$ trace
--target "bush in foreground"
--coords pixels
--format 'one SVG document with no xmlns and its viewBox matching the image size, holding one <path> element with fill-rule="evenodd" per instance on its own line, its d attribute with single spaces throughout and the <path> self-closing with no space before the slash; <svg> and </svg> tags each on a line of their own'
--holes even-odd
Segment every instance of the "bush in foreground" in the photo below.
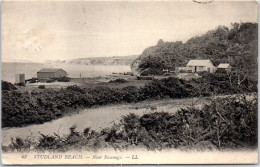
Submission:
<svg viewBox="0 0 260 167">
<path fill-rule="evenodd" d="M 138 102 L 150 99 L 179 98 L 198 97 L 223 94 L 235 94 L 243 92 L 257 92 L 257 81 L 254 81 L 247 78 L 239 85 L 237 85 L 237 79 L 228 76 L 214 75 L 208 75 L 196 80 L 187 81 L 175 78 L 168 78 L 160 80 L 153 80 L 145 85 L 144 87 L 138 88 L 133 86 L 129 86 L 122 88 L 111 88 L 104 86 L 99 86 L 92 88 L 83 88 L 76 85 L 71 86 L 57 90 L 45 88 L 43 91 L 35 90 L 29 92 L 17 90 L 5 91 L 2 92 L 2 127 L 14 127 L 32 124 L 39 124 L 53 120 L 75 111 L 75 109 L 84 108 L 109 104 Z"/>
<path fill-rule="evenodd" d="M 59 82 L 69 82 L 70 80 L 70 78 L 66 77 L 61 77 L 59 78 L 54 78 Z"/>
<path fill-rule="evenodd" d="M 120 79 L 117 79 L 109 81 L 111 83 L 124 83 L 128 82 L 124 79 L 118 78 Z"/>
<path fill-rule="evenodd" d="M 15 90 L 18 89 L 14 86 L 16 85 L 11 84 L 10 82 L 4 81 L 2 79 L 2 90 L 7 90 L 7 91 L 11 90 Z"/>
<path fill-rule="evenodd" d="M 220 98 L 212 101 L 200 109 L 192 107 L 179 110 L 176 114 L 172 114 L 164 112 L 157 112 L 143 115 L 141 117 L 134 114 L 130 114 L 122 117 L 120 123 L 116 124 L 109 128 L 103 129 L 99 132 L 95 132 L 88 127 L 82 132 L 76 131 L 76 126 L 70 127 L 70 134 L 64 137 L 54 134 L 49 136 L 44 134 L 36 143 L 33 149 L 42 151 L 47 150 L 66 151 L 70 151 L 74 149 L 79 150 L 97 150 L 105 148 L 112 148 L 121 150 L 144 147 L 148 150 L 161 150 L 175 148 L 173 149 L 188 150 L 192 149 L 201 150 L 210 150 L 249 149 L 253 149 L 257 148 L 257 97 L 255 96 L 248 99 L 244 96 L 236 96 L 238 97 Z M 19 151 L 25 151 L 28 146 L 28 138 L 21 143 L 27 143 L 22 145 L 18 149 L 14 147 L 22 139 L 18 138 L 10 146 L 3 147 L 3 151 L 13 151 L 16 149 Z"/>
<path fill-rule="evenodd" d="M 38 88 L 41 89 L 45 89 L 45 85 L 39 85 Z"/>
</svg>

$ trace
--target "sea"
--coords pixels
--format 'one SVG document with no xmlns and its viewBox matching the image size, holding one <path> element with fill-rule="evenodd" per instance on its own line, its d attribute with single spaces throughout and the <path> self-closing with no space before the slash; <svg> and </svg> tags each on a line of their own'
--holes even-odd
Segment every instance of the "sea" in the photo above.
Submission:
<svg viewBox="0 0 260 167">
<path fill-rule="evenodd" d="M 88 78 L 97 77 L 104 77 L 108 75 L 112 75 L 114 73 L 118 73 L 131 72 L 131 70 L 130 66 L 124 65 L 89 65 L 67 64 L 58 64 L 36 63 L 21 63 L 3 62 L 2 65 L 2 80 L 7 81 L 13 83 L 15 82 L 15 74 L 25 74 L 25 79 L 29 79 L 33 77 L 37 77 L 37 71 L 38 71 L 43 68 L 61 68 L 67 72 L 68 73 L 68 77 L 75 78 L 84 77 Z"/>
</svg>

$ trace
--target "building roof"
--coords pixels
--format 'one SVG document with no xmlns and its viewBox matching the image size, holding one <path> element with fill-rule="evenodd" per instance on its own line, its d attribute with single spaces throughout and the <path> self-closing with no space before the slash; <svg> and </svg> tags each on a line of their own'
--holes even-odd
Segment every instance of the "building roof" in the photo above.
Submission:
<svg viewBox="0 0 260 167">
<path fill-rule="evenodd" d="M 63 69 L 55 68 L 44 68 L 39 71 L 37 72 L 44 72 L 42 73 L 46 72 L 50 73 L 54 73 L 60 70 L 61 70 Z"/>
<path fill-rule="evenodd" d="M 230 67 L 230 64 L 226 63 L 223 63 L 219 64 L 217 68 L 228 68 L 229 65 Z"/>
<path fill-rule="evenodd" d="M 212 61 L 208 60 L 190 60 L 187 65 L 188 66 L 205 66 Z"/>
</svg>

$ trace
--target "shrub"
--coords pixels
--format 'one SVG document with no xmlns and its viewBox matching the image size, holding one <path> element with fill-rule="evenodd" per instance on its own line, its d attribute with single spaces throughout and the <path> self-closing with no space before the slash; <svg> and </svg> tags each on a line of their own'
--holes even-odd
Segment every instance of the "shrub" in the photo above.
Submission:
<svg viewBox="0 0 260 167">
<path fill-rule="evenodd" d="M 69 82 L 70 80 L 70 78 L 66 77 L 59 77 L 61 78 L 57 78 L 55 79 L 59 82 Z"/>
<path fill-rule="evenodd" d="M 124 79 L 119 78 L 119 79 L 108 81 L 111 83 L 124 83 L 128 82 Z"/>
<path fill-rule="evenodd" d="M 35 83 L 39 80 L 36 78 L 32 78 L 31 81 L 31 83 Z"/>
<path fill-rule="evenodd" d="M 14 85 L 20 86 L 24 86 L 25 88 L 26 84 L 24 83 L 17 83 Z"/>
<path fill-rule="evenodd" d="M 27 82 L 31 83 L 35 83 L 39 81 L 38 78 L 33 78 L 26 80 L 26 83 L 29 83 Z"/>
<path fill-rule="evenodd" d="M 153 68 L 152 70 L 151 68 L 147 70 L 143 72 L 142 72 L 141 76 L 158 75 L 163 75 L 164 73 L 162 69 L 157 69 Z"/>
<path fill-rule="evenodd" d="M 138 102 L 139 100 L 139 88 L 138 88 L 134 86 L 129 86 L 122 88 L 121 94 L 122 92 L 123 101 L 128 102 Z"/>
<path fill-rule="evenodd" d="M 99 132 L 95 132 L 89 127 L 85 129 L 82 133 L 78 132 L 75 125 L 70 128 L 70 133 L 63 137 L 56 134 L 52 135 L 46 135 L 42 134 L 35 147 L 36 150 L 56 150 L 68 151 L 72 149 L 85 150 L 96 150 L 108 147 L 121 150 L 130 148 L 143 146 L 149 150 L 175 149 L 188 150 L 196 149 L 199 150 L 220 150 L 241 149 L 245 148 L 249 149 L 253 149 L 257 148 L 257 96 L 253 97 L 249 100 L 244 96 L 237 96 L 235 97 L 219 98 L 214 100 L 200 108 L 189 107 L 180 109 L 177 113 L 158 112 L 146 114 L 141 116 L 131 113 L 122 117 L 119 123 L 113 125 L 112 127 L 103 129 Z M 17 151 L 26 151 L 32 144 L 31 140 L 26 141 L 18 137 L 16 141 L 12 141 L 13 144 L 19 145 Z M 2 151 L 9 150 L 6 146 Z M 8 147 L 12 148 L 12 145 Z"/>
<path fill-rule="evenodd" d="M 54 79 L 50 79 L 45 82 L 47 83 L 52 83 L 56 81 Z"/>
<path fill-rule="evenodd" d="M 45 85 L 41 85 L 37 87 L 40 89 L 44 89 L 45 87 Z"/>
<path fill-rule="evenodd" d="M 173 98 L 177 98 L 190 97 L 197 96 L 197 92 L 196 88 L 192 86 L 189 82 L 175 78 L 171 77 L 166 79 L 161 80 L 157 80 L 155 79 L 151 82 L 147 84 L 141 89 L 140 90 L 140 98 L 143 99 L 156 98 L 154 99 L 168 97 Z"/>
<path fill-rule="evenodd" d="M 10 83 L 11 82 L 4 81 L 2 79 L 2 90 L 15 90 L 18 88 L 14 87 L 16 86 Z"/>
<path fill-rule="evenodd" d="M 73 86 L 69 86 L 65 89 L 69 90 L 76 91 L 74 92 L 86 93 L 85 90 L 76 85 L 71 85 Z"/>
<path fill-rule="evenodd" d="M 159 80 L 153 80 L 141 88 L 130 86 L 118 89 L 116 88 L 111 88 L 104 86 L 98 86 L 93 88 L 85 89 L 78 86 L 77 85 L 69 86 L 65 89 L 56 90 L 50 89 L 45 89 L 39 92 L 35 91 L 30 92 L 22 91 L 3 91 L 2 96 L 2 127 L 13 127 L 46 122 L 63 116 L 75 109 L 85 107 L 91 107 L 97 105 L 102 105 L 127 102 L 136 102 L 151 99 L 174 98 L 182 98 L 204 96 L 208 96 L 214 94 L 231 94 L 245 92 L 257 92 L 257 81 L 252 80 L 248 77 L 238 86 L 236 76 L 225 76 L 209 74 L 198 79 L 187 81 L 175 78 L 170 78 Z M 230 80 L 232 81 L 230 85 Z"/>
<path fill-rule="evenodd" d="M 206 71 L 201 71 L 196 73 L 199 73 L 197 74 L 201 76 L 212 75 L 212 74 Z"/>
<path fill-rule="evenodd" d="M 257 97 L 251 97 L 249 101 L 246 96 L 242 96 L 222 98 L 213 100 L 200 109 L 192 107 L 180 109 L 176 114 L 174 114 L 163 112 L 146 114 L 140 117 L 134 114 L 130 114 L 122 118 L 120 126 L 124 127 L 123 131 L 117 132 L 115 137 L 118 143 L 121 139 L 122 144 L 125 141 L 132 142 L 128 140 L 134 137 L 134 145 L 145 145 L 149 149 L 177 148 L 185 148 L 190 149 L 197 148 L 202 149 L 198 146 L 206 143 L 205 149 L 210 149 L 214 148 L 219 150 L 226 149 L 249 148 L 257 148 Z M 143 136 L 140 138 L 137 136 Z"/>
</svg>

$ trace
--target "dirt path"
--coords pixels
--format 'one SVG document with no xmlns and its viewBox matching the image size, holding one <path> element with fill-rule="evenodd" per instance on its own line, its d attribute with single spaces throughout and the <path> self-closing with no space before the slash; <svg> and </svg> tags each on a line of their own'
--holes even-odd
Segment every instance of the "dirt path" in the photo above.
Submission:
<svg viewBox="0 0 260 167">
<path fill-rule="evenodd" d="M 24 127 L 12 128 L 6 128 L 2 129 L 2 144 L 7 146 L 10 142 L 11 137 L 15 137 L 18 136 L 24 139 L 29 136 L 39 137 L 40 136 L 39 132 L 46 134 L 51 134 L 56 133 L 61 135 L 68 134 L 70 126 L 77 125 L 77 130 L 82 132 L 85 128 L 90 127 L 94 130 L 98 131 L 101 129 L 112 126 L 114 123 L 118 123 L 122 116 L 130 113 L 134 113 L 141 116 L 146 113 L 157 112 L 161 112 L 163 111 L 173 113 L 179 109 L 186 106 L 191 105 L 192 101 L 191 97 L 186 99 L 171 99 L 151 101 L 147 101 L 136 103 L 127 104 L 109 105 L 95 108 L 85 109 L 74 115 L 68 116 L 39 125 L 32 125 Z M 204 99 L 200 101 L 199 105 L 200 105 L 208 100 Z M 192 99 L 195 101 L 197 99 Z"/>
</svg>

